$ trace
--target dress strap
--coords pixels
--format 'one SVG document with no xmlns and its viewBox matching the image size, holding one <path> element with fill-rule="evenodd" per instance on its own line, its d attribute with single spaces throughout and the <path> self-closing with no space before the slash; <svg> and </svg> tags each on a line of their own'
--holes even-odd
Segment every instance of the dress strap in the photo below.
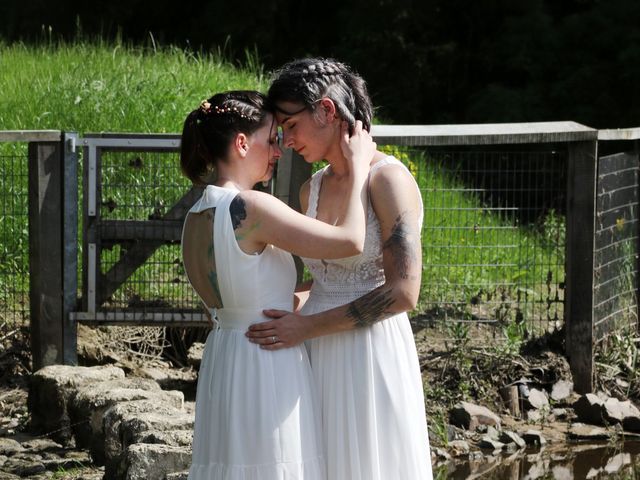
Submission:
<svg viewBox="0 0 640 480">
<path fill-rule="evenodd" d="M 319 197 L 319 192 L 321 185 L 323 176 L 325 171 L 327 167 L 323 168 L 312 175 L 310 183 L 310 188 L 308 204 L 307 211 L 304 213 L 308 216 L 312 218 L 316 218 L 317 214 L 317 210 Z"/>
</svg>

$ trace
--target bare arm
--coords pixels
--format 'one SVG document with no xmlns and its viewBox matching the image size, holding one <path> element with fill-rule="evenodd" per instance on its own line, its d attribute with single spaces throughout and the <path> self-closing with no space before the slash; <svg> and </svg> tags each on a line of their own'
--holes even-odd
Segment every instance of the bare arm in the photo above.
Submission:
<svg viewBox="0 0 640 480">
<path fill-rule="evenodd" d="M 251 326 L 246 336 L 267 349 L 290 347 L 310 338 L 368 326 L 401 312 L 415 308 L 419 296 L 421 273 L 421 250 L 419 220 L 421 204 L 418 191 L 412 176 L 399 166 L 389 166 L 381 168 L 371 181 L 371 200 L 381 225 L 383 246 L 383 260 L 386 283 L 348 304 L 317 314 L 305 316 L 279 311 L 266 311 L 268 315 L 277 319 Z M 275 344 L 271 339 L 274 335 L 280 340 Z"/>
</svg>

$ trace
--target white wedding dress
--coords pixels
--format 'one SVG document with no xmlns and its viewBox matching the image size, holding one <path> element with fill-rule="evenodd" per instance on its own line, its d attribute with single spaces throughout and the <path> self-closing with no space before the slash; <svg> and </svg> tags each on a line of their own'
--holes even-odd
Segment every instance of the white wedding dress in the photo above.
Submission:
<svg viewBox="0 0 640 480">
<path fill-rule="evenodd" d="M 266 351 L 249 342 L 244 333 L 250 324 L 268 320 L 261 314 L 264 308 L 292 309 L 296 275 L 294 263 L 290 254 L 268 244 L 261 254 L 251 255 L 242 252 L 235 238 L 228 206 L 239 191 L 208 185 L 200 200 L 189 210 L 194 213 L 215 207 L 213 237 L 218 282 L 223 308 L 212 311 L 217 325 L 208 336 L 201 364 L 197 389 L 192 465 L 189 472 L 189 480 L 326 480 L 320 433 L 319 408 L 315 396 L 307 353 L 303 346 L 275 351 Z"/>
<path fill-rule="evenodd" d="M 321 401 L 323 436 L 328 480 L 427 480 L 432 478 L 432 471 L 421 375 L 412 331 L 406 314 L 402 313 L 370 326 L 342 333 L 319 337 L 307 342 L 315 382 Z M 312 314 L 346 304 L 383 284 L 385 280 L 382 259 L 382 247 L 380 225 L 369 203 L 365 244 L 363 254 L 338 260 L 303 259 L 313 277 L 311 293 L 301 313 Z M 312 176 L 307 215 L 316 218 L 318 197 L 324 171 L 322 170 Z M 372 166 L 370 176 L 385 165 L 402 163 L 393 157 L 387 157 Z"/>
</svg>

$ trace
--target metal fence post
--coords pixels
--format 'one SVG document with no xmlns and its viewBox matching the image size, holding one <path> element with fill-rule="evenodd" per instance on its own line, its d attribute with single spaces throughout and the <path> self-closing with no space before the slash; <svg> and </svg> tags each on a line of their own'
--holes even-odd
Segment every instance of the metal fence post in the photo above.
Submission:
<svg viewBox="0 0 640 480">
<path fill-rule="evenodd" d="M 75 325 L 71 323 L 68 313 L 75 308 L 77 264 L 77 189 L 76 164 L 72 136 L 61 134 L 58 142 L 31 142 L 28 147 L 29 169 L 29 234 L 31 337 L 34 370 L 53 364 L 76 363 L 76 344 Z"/>
<path fill-rule="evenodd" d="M 594 244 L 597 164 L 597 141 L 570 142 L 568 148 L 566 252 L 566 286 L 565 299 L 566 349 L 573 376 L 575 390 L 580 393 L 590 392 L 593 388 L 594 362 L 593 356 L 594 346 L 593 304 L 594 272 Z"/>
</svg>

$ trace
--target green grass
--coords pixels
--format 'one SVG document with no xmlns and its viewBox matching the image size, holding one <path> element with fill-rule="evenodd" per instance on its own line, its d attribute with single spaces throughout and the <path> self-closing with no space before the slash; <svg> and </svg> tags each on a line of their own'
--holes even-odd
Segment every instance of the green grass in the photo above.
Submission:
<svg viewBox="0 0 640 480">
<path fill-rule="evenodd" d="M 266 85 L 259 64 L 249 55 L 246 66 L 233 65 L 217 54 L 199 54 L 172 47 L 154 50 L 117 44 L 74 43 L 52 46 L 30 47 L 20 44 L 0 44 L 0 91 L 5 92 L 0 98 L 0 130 L 22 130 L 51 129 L 81 132 L 179 132 L 187 113 L 197 107 L 201 101 L 215 92 L 232 89 L 264 89 Z"/>
</svg>

